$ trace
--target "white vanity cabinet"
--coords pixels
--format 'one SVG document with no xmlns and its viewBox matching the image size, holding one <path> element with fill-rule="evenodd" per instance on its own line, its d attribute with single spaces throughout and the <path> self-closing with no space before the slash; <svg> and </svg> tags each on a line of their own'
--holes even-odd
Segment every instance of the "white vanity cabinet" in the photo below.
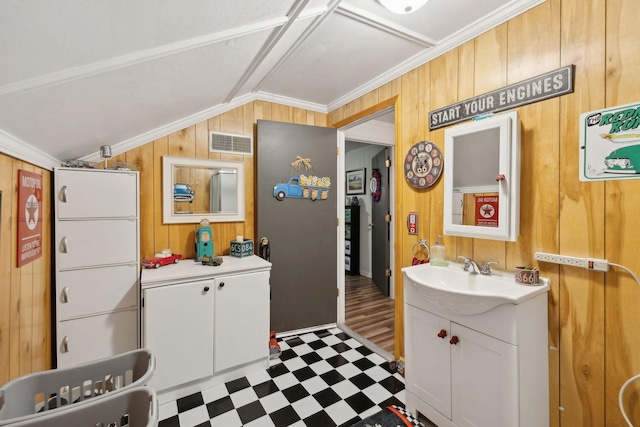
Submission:
<svg viewBox="0 0 640 427">
<path fill-rule="evenodd" d="M 56 311 L 55 318 L 57 367 L 62 368 L 110 356 L 138 348 L 139 342 L 139 204 L 138 196 L 139 177 L 137 172 L 94 169 L 56 168 L 54 172 L 55 198 L 55 297 Z"/>
<path fill-rule="evenodd" d="M 156 370 L 149 385 L 159 392 L 159 398 L 162 403 L 268 367 L 269 347 L 270 263 L 257 256 L 238 258 L 225 256 L 220 266 L 207 266 L 189 259 L 155 269 L 143 269 L 141 276 L 142 298 L 142 344 L 156 357 Z"/>
<path fill-rule="evenodd" d="M 214 304 L 213 295 L 214 281 L 209 279 L 147 289 L 143 292 L 144 304 L 144 346 L 149 349 L 156 358 L 156 372 L 148 385 L 157 390 L 163 390 L 187 382 L 213 375 L 213 348 L 211 344 L 213 333 L 213 320 Z"/>
<path fill-rule="evenodd" d="M 214 372 L 221 372 L 230 368 L 264 358 L 268 353 L 269 327 L 269 291 L 269 272 L 264 271 L 237 275 L 220 276 L 215 281 L 213 336 L 214 362 Z"/>
<path fill-rule="evenodd" d="M 487 312 L 470 316 L 448 313 L 424 300 L 419 291 L 405 281 L 405 359 L 406 407 L 413 413 L 419 412 L 441 427 L 536 427 L 549 426 L 548 393 L 547 294 L 542 294 L 517 305 L 505 304 Z"/>
</svg>

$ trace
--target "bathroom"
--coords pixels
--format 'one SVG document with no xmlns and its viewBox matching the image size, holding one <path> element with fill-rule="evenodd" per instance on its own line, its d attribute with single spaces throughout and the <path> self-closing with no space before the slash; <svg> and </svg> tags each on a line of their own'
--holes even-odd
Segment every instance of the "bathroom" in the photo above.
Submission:
<svg viewBox="0 0 640 427">
<path fill-rule="evenodd" d="M 429 140 L 444 147 L 444 129 L 428 131 L 428 111 L 570 64 L 575 64 L 575 93 L 517 108 L 522 122 L 522 163 L 520 233 L 517 242 L 443 236 L 449 259 L 465 254 L 479 261 L 498 260 L 498 270 L 511 270 L 520 264 L 535 264 L 551 282 L 549 297 L 549 342 L 550 426 L 574 426 L 579 425 L 610 426 L 623 425 L 616 398 L 619 388 L 630 377 L 640 372 L 640 345 L 636 339 L 640 318 L 636 315 L 640 292 L 632 278 L 621 270 L 611 269 L 607 274 L 534 262 L 535 251 L 607 259 L 640 272 L 640 263 L 635 256 L 639 246 L 630 222 L 640 204 L 639 182 L 635 180 L 584 183 L 579 181 L 578 118 L 584 112 L 635 102 L 640 89 L 637 77 L 640 60 L 633 52 L 640 13 L 630 1 L 591 1 L 588 7 L 578 0 L 548 1 L 344 105 L 325 114 L 267 101 L 253 101 L 115 156 L 110 160 L 135 164 L 141 172 L 141 257 L 151 256 L 157 248 L 169 247 L 187 254 L 191 251 L 191 226 L 162 224 L 160 217 L 160 158 L 164 155 L 200 156 L 199 145 L 209 129 L 234 134 L 253 134 L 257 119 L 326 126 L 340 126 L 362 113 L 393 104 L 398 112 L 396 153 L 405 153 L 416 141 Z M 0 189 L 2 196 L 0 235 L 0 289 L 2 293 L 0 359 L 0 382 L 48 367 L 51 353 L 50 296 L 51 247 L 44 246 L 42 258 L 22 268 L 15 268 L 15 245 L 11 223 L 17 197 L 14 181 L 19 168 L 43 175 L 43 217 L 46 224 L 52 218 L 50 171 L 7 154 L 0 154 Z M 396 198 L 395 284 L 401 293 L 400 268 L 409 264 L 416 237 L 407 234 L 404 220 L 408 212 L 419 212 L 419 226 L 430 243 L 443 231 L 443 181 L 426 190 L 415 190 L 398 178 Z M 236 235 L 255 236 L 252 219 L 241 223 L 212 225 L 220 246 Z M 403 356 L 402 315 L 397 314 L 395 356 Z M 638 404 L 626 410 L 640 420 Z M 44 226 L 45 239 L 51 239 L 51 228 Z M 396 166 L 401 166 L 404 156 L 396 155 Z M 248 177 L 254 177 L 249 166 Z"/>
</svg>

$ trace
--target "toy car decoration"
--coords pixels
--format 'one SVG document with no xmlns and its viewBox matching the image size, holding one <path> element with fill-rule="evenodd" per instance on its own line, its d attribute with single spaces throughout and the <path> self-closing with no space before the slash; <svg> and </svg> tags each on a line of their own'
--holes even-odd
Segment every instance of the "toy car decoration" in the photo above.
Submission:
<svg viewBox="0 0 640 427">
<path fill-rule="evenodd" d="M 329 177 L 307 176 L 302 175 L 289 178 L 287 182 L 283 183 L 278 183 L 274 186 L 273 195 L 279 202 L 286 197 L 293 198 L 304 198 L 314 201 L 319 199 L 324 200 L 328 198 L 329 187 L 331 185 Z"/>
<path fill-rule="evenodd" d="M 182 254 L 172 254 L 165 256 L 158 256 L 150 258 L 144 259 L 142 261 L 142 266 L 145 268 L 158 268 L 162 266 L 174 263 L 177 264 L 182 257 Z M 156 255 L 161 255 L 160 253 Z"/>
<path fill-rule="evenodd" d="M 188 184 L 182 183 L 175 183 L 173 190 L 173 196 L 174 202 L 189 202 L 189 203 L 193 202 L 195 192 Z"/>
<path fill-rule="evenodd" d="M 219 266 L 223 262 L 223 258 L 222 257 L 214 256 L 208 256 L 206 255 L 199 258 L 199 259 L 203 265 L 215 266 Z"/>
</svg>

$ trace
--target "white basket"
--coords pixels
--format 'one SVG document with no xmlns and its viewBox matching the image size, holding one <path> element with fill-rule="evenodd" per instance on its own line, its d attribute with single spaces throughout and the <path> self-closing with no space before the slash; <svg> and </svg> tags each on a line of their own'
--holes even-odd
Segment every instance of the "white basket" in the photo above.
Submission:
<svg viewBox="0 0 640 427">
<path fill-rule="evenodd" d="M 66 411 L 83 403 L 101 399 L 104 395 L 119 393 L 126 390 L 146 385 L 155 371 L 155 358 L 145 349 L 137 349 L 111 357 L 67 368 L 44 371 L 17 378 L 0 388 L 0 426 L 46 416 L 53 413 Z"/>
<path fill-rule="evenodd" d="M 158 402 L 156 394 L 153 390 L 147 387 L 136 387 L 127 389 L 117 393 L 109 393 L 79 405 L 71 405 L 60 411 L 50 411 L 42 416 L 30 418 L 11 425 L 11 427 L 93 427 L 97 426 L 130 427 L 156 427 L 158 423 Z"/>
</svg>

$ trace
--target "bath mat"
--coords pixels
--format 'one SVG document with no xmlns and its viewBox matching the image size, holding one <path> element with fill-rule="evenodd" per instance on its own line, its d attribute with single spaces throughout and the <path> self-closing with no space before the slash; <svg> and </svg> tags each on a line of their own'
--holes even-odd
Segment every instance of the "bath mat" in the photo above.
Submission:
<svg viewBox="0 0 640 427">
<path fill-rule="evenodd" d="M 352 427 L 425 427 L 424 425 L 402 407 L 394 405 L 390 405 L 379 412 L 368 417 L 351 426 Z"/>
</svg>

